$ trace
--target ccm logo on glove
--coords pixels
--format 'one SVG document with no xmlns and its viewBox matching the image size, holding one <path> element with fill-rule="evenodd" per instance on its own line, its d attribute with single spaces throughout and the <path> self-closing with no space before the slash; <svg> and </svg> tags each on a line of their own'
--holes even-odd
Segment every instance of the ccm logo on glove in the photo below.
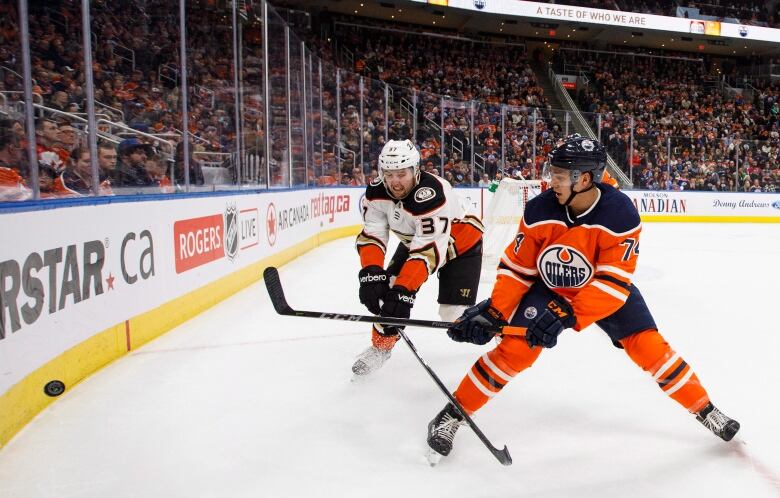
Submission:
<svg viewBox="0 0 780 498">
<path fill-rule="evenodd" d="M 566 318 L 572 316 L 568 312 L 561 307 L 559 303 L 554 300 L 550 300 L 547 305 L 547 308 L 557 316 L 562 322 L 566 323 Z"/>
</svg>

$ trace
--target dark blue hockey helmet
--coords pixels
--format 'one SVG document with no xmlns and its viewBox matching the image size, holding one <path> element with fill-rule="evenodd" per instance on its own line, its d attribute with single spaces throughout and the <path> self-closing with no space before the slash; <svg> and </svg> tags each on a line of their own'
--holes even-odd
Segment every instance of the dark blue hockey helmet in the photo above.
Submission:
<svg viewBox="0 0 780 498">
<path fill-rule="evenodd" d="M 576 134 L 569 136 L 550 153 L 545 169 L 550 165 L 572 171 L 572 181 L 576 181 L 582 173 L 590 172 L 594 183 L 601 181 L 606 165 L 607 155 L 604 147 L 599 141 Z"/>
</svg>

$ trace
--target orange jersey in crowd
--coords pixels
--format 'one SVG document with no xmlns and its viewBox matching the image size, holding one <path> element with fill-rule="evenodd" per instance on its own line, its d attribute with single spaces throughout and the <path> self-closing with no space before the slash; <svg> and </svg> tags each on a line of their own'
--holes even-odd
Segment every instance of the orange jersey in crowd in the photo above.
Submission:
<svg viewBox="0 0 780 498">
<path fill-rule="evenodd" d="M 26 186 L 26 182 L 16 169 L 7 167 L 0 167 L 0 201 L 12 201 L 25 200 L 31 198 L 32 192 Z"/>
<path fill-rule="evenodd" d="M 615 179 L 605 170 L 602 178 L 601 183 L 609 185 L 617 189 L 619 188 L 619 185 L 616 179 Z"/>
<path fill-rule="evenodd" d="M 535 281 L 540 280 L 548 287 L 571 302 L 577 321 L 574 329 L 579 331 L 596 321 L 611 315 L 626 302 L 637 260 L 641 222 L 635 207 L 626 195 L 608 185 L 596 184 L 599 196 L 594 205 L 580 216 L 575 216 L 558 203 L 554 191 L 549 190 L 528 201 L 516 238 L 506 249 L 499 264 L 497 280 L 492 295 L 493 305 L 509 321 L 524 295 Z"/>
<path fill-rule="evenodd" d="M 51 148 L 38 144 L 36 146 L 36 152 L 39 161 L 46 162 L 48 166 L 52 167 L 55 171 L 59 171 L 65 167 L 64 165 L 67 164 L 70 158 L 70 153 L 61 147 L 55 147 Z M 56 154 L 56 158 L 47 156 L 47 151 Z M 60 162 L 56 162 L 58 158 Z"/>
<path fill-rule="evenodd" d="M 174 193 L 175 190 L 171 181 L 166 174 L 161 177 L 155 180 L 159 186 L 161 193 Z"/>
</svg>

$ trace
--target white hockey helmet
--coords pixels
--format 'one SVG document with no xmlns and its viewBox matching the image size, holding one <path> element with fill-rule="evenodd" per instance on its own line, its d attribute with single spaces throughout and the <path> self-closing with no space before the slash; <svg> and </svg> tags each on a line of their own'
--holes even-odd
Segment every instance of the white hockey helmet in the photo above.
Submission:
<svg viewBox="0 0 780 498">
<path fill-rule="evenodd" d="M 420 174 L 419 166 L 421 157 L 419 152 L 410 139 L 404 140 L 389 140 L 384 146 L 378 158 L 378 163 L 380 178 L 384 179 L 384 171 L 388 171 L 399 170 L 411 167 L 415 178 L 415 183 L 419 182 Z"/>
</svg>

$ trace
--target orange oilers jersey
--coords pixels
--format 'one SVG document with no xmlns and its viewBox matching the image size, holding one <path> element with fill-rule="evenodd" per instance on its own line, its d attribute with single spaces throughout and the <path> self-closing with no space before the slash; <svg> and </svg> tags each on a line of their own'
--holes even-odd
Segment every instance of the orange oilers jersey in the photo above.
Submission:
<svg viewBox="0 0 780 498">
<path fill-rule="evenodd" d="M 26 186 L 26 182 L 16 169 L 7 167 L 0 167 L 0 201 L 13 201 L 26 200 L 32 198 L 32 192 Z"/>
<path fill-rule="evenodd" d="M 375 180 L 367 186 L 365 196 L 361 203 L 364 227 L 356 240 L 356 247 L 360 256 L 362 268 L 372 265 L 383 267 L 390 232 L 394 233 L 409 250 L 409 255 L 394 283 L 412 291 L 417 291 L 430 275 L 434 273 L 448 261 L 464 253 L 481 241 L 483 229 L 482 224 L 478 218 L 466 214 L 459 198 L 447 181 L 437 176 L 422 172 L 417 186 L 402 201 L 391 198 L 381 181 Z"/>
<path fill-rule="evenodd" d="M 515 239 L 506 249 L 499 263 L 497 279 L 492 294 L 493 306 L 499 310 L 506 319 L 510 320 L 524 295 L 535 281 L 540 280 L 549 288 L 570 301 L 577 319 L 574 329 L 578 331 L 620 309 L 627 299 L 637 261 L 641 224 L 638 212 L 626 195 L 608 185 L 596 184 L 598 198 L 592 207 L 579 216 L 575 216 L 557 202 L 554 190 L 545 191 L 528 202 Z"/>
</svg>

